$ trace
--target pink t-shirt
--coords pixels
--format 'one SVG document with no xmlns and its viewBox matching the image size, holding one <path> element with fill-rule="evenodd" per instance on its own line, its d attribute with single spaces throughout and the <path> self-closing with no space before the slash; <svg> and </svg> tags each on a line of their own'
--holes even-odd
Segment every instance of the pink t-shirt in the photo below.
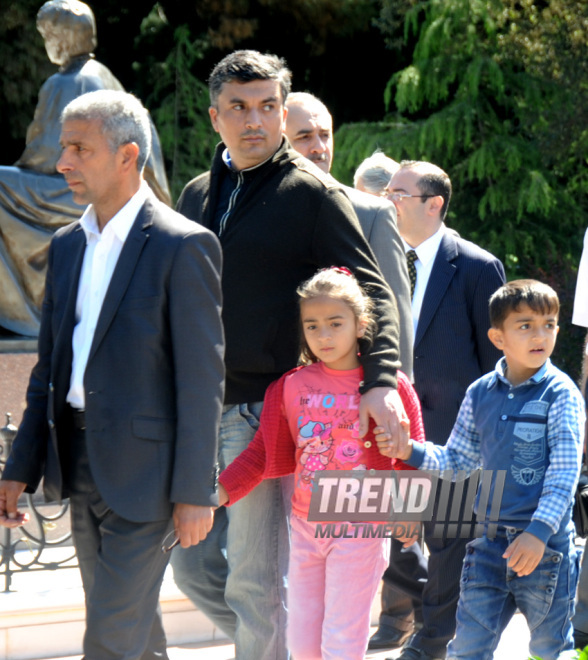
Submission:
<svg viewBox="0 0 588 660">
<path fill-rule="evenodd" d="M 315 363 L 288 376 L 284 382 L 283 410 L 296 443 L 295 488 L 292 503 L 294 514 L 307 519 L 311 496 L 313 476 L 318 472 L 328 470 L 366 469 L 364 453 L 364 440 L 359 437 L 359 385 L 363 376 L 361 367 L 344 371 L 330 369 L 322 363 Z"/>
</svg>

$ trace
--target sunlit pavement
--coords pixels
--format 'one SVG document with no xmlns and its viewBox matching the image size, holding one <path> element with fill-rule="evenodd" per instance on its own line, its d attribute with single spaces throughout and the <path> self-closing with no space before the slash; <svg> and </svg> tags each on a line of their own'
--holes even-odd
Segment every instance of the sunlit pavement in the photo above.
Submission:
<svg viewBox="0 0 588 660">
<path fill-rule="evenodd" d="M 529 632 L 524 617 L 520 614 L 516 614 L 503 636 L 494 657 L 497 660 L 528 660 L 528 648 Z M 192 644 L 170 647 L 168 653 L 170 660 L 234 660 L 234 648 L 232 644 L 222 643 L 214 646 L 207 644 Z M 370 653 L 366 656 L 369 660 L 383 660 L 387 658 L 397 658 L 401 650 Z M 80 660 L 81 656 L 71 656 L 66 658 L 52 659 L 46 660 Z"/>
</svg>

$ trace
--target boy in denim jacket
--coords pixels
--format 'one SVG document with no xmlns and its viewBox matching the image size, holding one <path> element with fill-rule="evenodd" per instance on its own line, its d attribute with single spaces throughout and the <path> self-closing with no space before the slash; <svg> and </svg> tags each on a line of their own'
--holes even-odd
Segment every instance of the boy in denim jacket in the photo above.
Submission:
<svg viewBox="0 0 588 660">
<path fill-rule="evenodd" d="M 480 378 L 469 387 L 447 445 L 409 443 L 397 456 L 412 466 L 423 469 L 464 471 L 468 474 L 481 467 L 506 476 L 495 536 L 486 525 L 486 533 L 468 544 L 463 566 L 455 637 L 448 645 L 448 658 L 491 660 L 502 633 L 517 608 L 525 615 L 531 632 L 530 651 L 544 660 L 555 660 L 561 652 L 573 648 L 573 628 L 571 623 L 578 575 L 578 555 L 574 543 L 575 531 L 571 516 L 574 495 L 581 464 L 585 418 L 584 403 L 577 387 L 571 379 L 552 364 L 549 358 L 554 349 L 558 328 L 559 300 L 551 287 L 533 280 L 517 280 L 504 285 L 490 297 L 490 339 L 504 354 L 493 371 Z M 385 451 L 390 438 L 378 428 L 376 432 L 381 451 Z M 488 518 L 488 511 L 476 511 L 479 522 Z M 492 502 L 494 481 L 488 502 Z"/>
</svg>

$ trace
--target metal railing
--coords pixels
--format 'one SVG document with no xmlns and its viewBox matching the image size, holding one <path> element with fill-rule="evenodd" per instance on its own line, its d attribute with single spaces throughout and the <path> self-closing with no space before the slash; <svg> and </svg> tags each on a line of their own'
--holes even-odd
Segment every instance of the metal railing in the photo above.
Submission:
<svg viewBox="0 0 588 660">
<path fill-rule="evenodd" d="M 19 508 L 29 513 L 30 520 L 23 526 L 18 528 L 8 528 L 0 527 L 0 578 L 4 578 L 4 592 L 10 592 L 14 574 L 39 571 L 56 570 L 77 567 L 77 560 L 71 540 L 71 532 L 69 518 L 69 501 L 59 505 L 45 503 L 41 494 L 24 494 L 19 503 Z M 0 429 L 0 475 L 8 458 L 17 429 L 11 422 L 11 415 L 7 414 L 6 425 Z"/>
</svg>

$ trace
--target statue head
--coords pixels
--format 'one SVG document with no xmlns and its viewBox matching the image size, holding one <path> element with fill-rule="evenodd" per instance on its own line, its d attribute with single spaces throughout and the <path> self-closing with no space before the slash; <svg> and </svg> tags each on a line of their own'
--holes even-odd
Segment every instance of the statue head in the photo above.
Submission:
<svg viewBox="0 0 588 660">
<path fill-rule="evenodd" d="M 50 0 L 42 6 L 37 15 L 37 27 L 45 42 L 45 47 L 49 58 L 53 63 L 61 66 L 67 63 L 74 56 L 93 52 L 97 44 L 95 19 L 92 11 L 88 5 L 78 0 Z"/>
</svg>

